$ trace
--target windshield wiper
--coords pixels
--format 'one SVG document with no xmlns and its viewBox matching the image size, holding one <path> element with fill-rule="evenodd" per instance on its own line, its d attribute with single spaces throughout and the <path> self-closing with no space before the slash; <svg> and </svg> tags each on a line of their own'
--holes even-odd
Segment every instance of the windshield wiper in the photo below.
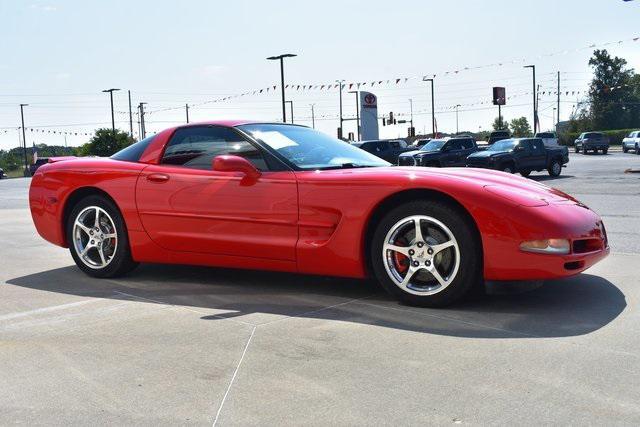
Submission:
<svg viewBox="0 0 640 427">
<path fill-rule="evenodd" d="M 366 165 L 348 162 L 349 163 L 344 163 L 340 165 L 322 167 L 317 169 L 323 170 L 340 169 L 344 169 L 361 168 L 376 167 L 376 165 Z"/>
</svg>

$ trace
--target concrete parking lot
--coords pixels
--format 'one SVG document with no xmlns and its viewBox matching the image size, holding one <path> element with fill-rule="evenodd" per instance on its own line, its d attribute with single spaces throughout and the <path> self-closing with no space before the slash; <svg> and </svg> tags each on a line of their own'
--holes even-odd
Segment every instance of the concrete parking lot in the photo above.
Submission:
<svg viewBox="0 0 640 427">
<path fill-rule="evenodd" d="M 28 179 L 0 180 L 0 423 L 47 425 L 128 424 L 153 425 L 264 425 L 555 424 L 640 425 L 640 273 L 640 174 L 624 174 L 625 168 L 640 168 L 640 156 L 614 153 L 607 155 L 571 155 L 571 161 L 561 177 L 551 180 L 545 173 L 532 174 L 532 178 L 571 193 L 603 216 L 612 246 L 611 256 L 586 272 L 569 280 L 547 282 L 542 288 L 518 295 L 480 297 L 446 309 L 421 309 L 399 305 L 370 283 L 343 279 L 179 266 L 143 265 L 125 278 L 102 280 L 89 278 L 76 269 L 69 253 L 42 240 L 34 231 L 27 205 Z"/>
</svg>

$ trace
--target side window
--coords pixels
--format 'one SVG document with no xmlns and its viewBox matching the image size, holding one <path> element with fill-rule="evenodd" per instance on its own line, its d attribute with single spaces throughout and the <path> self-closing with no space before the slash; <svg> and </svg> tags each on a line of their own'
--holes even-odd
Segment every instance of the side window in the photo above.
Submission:
<svg viewBox="0 0 640 427">
<path fill-rule="evenodd" d="M 462 144 L 460 140 L 453 140 L 448 143 L 449 149 L 450 150 L 452 151 L 457 150 L 461 150 L 462 148 Z"/>
<path fill-rule="evenodd" d="M 535 154 L 539 154 L 543 153 L 543 151 L 542 144 L 543 146 L 542 140 L 541 140 L 536 139 L 531 141 L 532 147 L 533 147 L 533 151 Z"/>
<path fill-rule="evenodd" d="M 463 144 L 463 148 L 466 149 L 473 149 L 474 147 L 474 142 L 471 140 L 465 140 Z"/>
<path fill-rule="evenodd" d="M 385 151 L 389 149 L 389 142 L 387 141 L 379 141 L 377 144 L 377 151 Z"/>
<path fill-rule="evenodd" d="M 399 141 L 390 141 L 389 144 L 392 149 L 397 149 L 401 148 Z"/>
<path fill-rule="evenodd" d="M 178 165 L 195 169 L 211 170 L 213 158 L 220 155 L 234 155 L 246 158 L 259 170 L 264 171 L 268 170 L 264 157 L 259 150 L 231 129 L 222 127 L 187 127 L 176 130 L 167 145 L 162 160 L 162 164 Z"/>
<path fill-rule="evenodd" d="M 519 145 L 522 147 L 523 147 L 525 153 L 526 152 L 527 153 L 531 151 L 531 142 L 528 140 L 522 140 Z"/>
</svg>

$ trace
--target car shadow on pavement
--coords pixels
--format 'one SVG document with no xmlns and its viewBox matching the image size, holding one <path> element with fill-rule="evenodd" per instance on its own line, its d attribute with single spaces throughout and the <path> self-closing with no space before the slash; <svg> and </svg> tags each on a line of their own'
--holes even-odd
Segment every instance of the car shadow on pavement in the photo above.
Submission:
<svg viewBox="0 0 640 427">
<path fill-rule="evenodd" d="M 529 178 L 536 181 L 540 182 L 541 181 L 551 181 L 560 180 L 568 178 L 572 178 L 575 176 L 569 175 L 562 175 L 555 177 L 554 177 L 547 175 L 530 175 Z"/>
<path fill-rule="evenodd" d="M 568 279 L 552 281 L 533 291 L 513 295 L 491 296 L 485 295 L 471 298 L 447 308 L 433 309 L 405 306 L 394 300 L 369 281 L 257 271 L 248 271 L 188 266 L 143 265 L 127 276 L 117 279 L 94 279 L 83 274 L 75 267 L 66 267 L 37 273 L 8 280 L 7 284 L 37 290 L 86 297 L 136 301 L 187 307 L 202 313 L 202 320 L 237 320 L 255 325 L 266 324 L 292 317 L 350 322 L 438 335 L 474 338 L 510 338 L 559 337 L 583 335 L 599 329 L 613 321 L 626 307 L 625 295 L 613 284 L 600 276 L 582 274 Z"/>
</svg>

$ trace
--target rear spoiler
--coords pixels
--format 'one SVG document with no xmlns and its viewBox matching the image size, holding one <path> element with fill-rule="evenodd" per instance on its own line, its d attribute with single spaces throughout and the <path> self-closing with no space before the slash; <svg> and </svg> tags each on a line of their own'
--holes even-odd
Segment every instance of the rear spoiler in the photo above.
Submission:
<svg viewBox="0 0 640 427">
<path fill-rule="evenodd" d="M 71 160 L 78 158 L 75 156 L 60 156 L 58 157 L 49 157 L 48 159 L 48 163 L 54 163 L 62 161 Z"/>
</svg>

